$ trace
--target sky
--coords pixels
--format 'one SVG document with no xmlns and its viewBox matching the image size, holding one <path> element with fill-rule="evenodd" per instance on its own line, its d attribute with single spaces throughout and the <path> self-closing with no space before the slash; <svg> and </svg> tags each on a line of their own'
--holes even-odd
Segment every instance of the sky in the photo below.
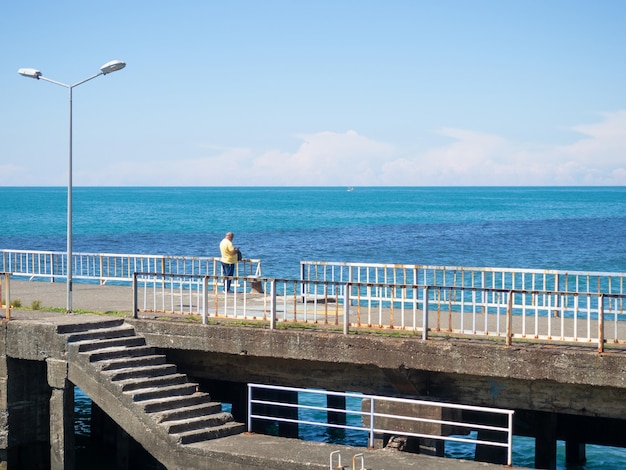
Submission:
<svg viewBox="0 0 626 470">
<path fill-rule="evenodd" d="M 626 0 L 198 0 L 111 0 L 104 2 L 31 0 L 1 3 L 0 10 L 0 186 L 63 186 L 68 184 L 69 128 L 69 88 L 18 75 L 18 68 L 38 68 L 43 76 L 71 86 L 96 73 L 109 60 L 125 60 L 127 68 L 72 87 L 72 173 L 74 186 L 465 186 L 626 185 Z"/>
</svg>

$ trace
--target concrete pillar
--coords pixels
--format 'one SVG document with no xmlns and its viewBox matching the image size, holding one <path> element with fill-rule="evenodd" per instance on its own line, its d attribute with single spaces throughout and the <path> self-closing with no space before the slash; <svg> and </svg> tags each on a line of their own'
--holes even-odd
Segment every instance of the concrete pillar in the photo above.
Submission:
<svg viewBox="0 0 626 470">
<path fill-rule="evenodd" d="M 279 422 L 279 437 L 298 438 L 299 432 L 298 425 L 297 423 Z M 298 393 L 289 391 L 275 391 L 275 398 L 282 403 L 298 404 Z M 297 420 L 298 418 L 298 412 L 297 408 L 277 407 L 275 416 Z"/>
<path fill-rule="evenodd" d="M 567 439 L 566 442 L 566 463 L 569 465 L 583 465 L 586 461 L 586 448 L 585 443 L 578 440 L 572 439 Z"/>
<path fill-rule="evenodd" d="M 556 434 L 557 422 L 557 415 L 554 413 L 537 413 L 535 424 L 536 427 L 535 432 L 536 439 L 535 450 L 535 468 L 539 469 L 556 470 L 557 440 Z"/>
<path fill-rule="evenodd" d="M 346 396 L 327 395 L 327 408 L 333 408 L 342 410 L 346 410 Z M 327 411 L 327 420 L 329 424 L 346 425 L 346 412 Z"/>
<path fill-rule="evenodd" d="M 8 421 L 8 402 L 7 395 L 8 391 L 7 360 L 3 348 L 0 352 L 0 466 L 8 460 L 8 436 L 9 432 Z M 4 339 L 6 329 L 2 328 L 2 340 Z M 5 346 L 6 342 L 2 341 L 2 346 Z"/>
<path fill-rule="evenodd" d="M 498 464 L 506 464 L 508 456 L 507 448 L 503 447 L 499 447 L 477 444 L 475 452 L 475 460 L 477 461 Z M 478 440 L 482 440 L 492 442 L 507 442 L 508 438 L 507 434 L 502 432 L 486 430 L 479 430 L 477 436 Z"/>
<path fill-rule="evenodd" d="M 75 470 L 74 421 L 74 385 L 67 380 L 67 362 L 48 358 L 47 363 L 47 369 L 48 383 L 52 389 L 51 393 L 49 410 L 50 422 L 50 469 L 55 470 Z"/>
<path fill-rule="evenodd" d="M 477 461 L 499 464 L 506 464 L 508 455 L 507 448 L 488 445 L 476 444 L 475 459 Z M 496 426 L 503 428 L 507 428 L 508 422 L 508 415 L 498 415 L 490 414 L 465 412 L 466 419 L 477 424 Z M 477 436 L 478 440 L 490 442 L 495 442 L 506 443 L 508 439 L 508 435 L 506 432 L 490 430 L 479 430 Z"/>
<path fill-rule="evenodd" d="M 7 458 L 8 468 L 27 468 L 31 470 L 50 470 L 50 416 L 49 412 L 51 392 L 46 379 L 46 363 L 42 361 L 17 360 L 7 357 L 7 400 L 9 437 L 9 446 L 7 450 Z"/>
</svg>

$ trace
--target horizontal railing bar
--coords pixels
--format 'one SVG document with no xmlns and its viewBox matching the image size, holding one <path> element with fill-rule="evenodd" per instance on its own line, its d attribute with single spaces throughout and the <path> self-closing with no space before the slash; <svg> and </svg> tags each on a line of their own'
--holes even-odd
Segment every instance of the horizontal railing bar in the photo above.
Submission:
<svg viewBox="0 0 626 470">
<path fill-rule="evenodd" d="M 248 430 L 252 431 L 252 419 L 276 422 L 281 422 L 330 428 L 346 429 L 363 432 L 369 435 L 369 446 L 373 445 L 374 434 L 399 434 L 406 436 L 429 438 L 441 440 L 507 448 L 507 464 L 512 465 L 512 422 L 514 410 L 501 409 L 417 400 L 403 398 L 375 396 L 371 395 L 325 391 L 316 389 L 305 389 L 293 387 L 275 386 L 248 383 Z M 267 390 L 292 392 L 305 395 L 341 396 L 355 398 L 360 398 L 362 407 L 365 399 L 370 401 L 369 412 L 363 410 L 354 413 L 369 420 L 369 425 L 345 424 L 313 421 L 309 418 L 281 417 L 267 415 L 260 412 L 253 413 L 253 405 L 263 405 L 279 408 L 310 410 L 310 406 L 297 403 L 282 402 L 271 400 L 261 400 L 253 398 L 254 390 Z M 476 411 L 486 414 L 507 416 L 507 426 L 482 425 L 460 418 L 456 421 L 448 420 L 440 420 L 375 412 L 376 403 L 397 402 L 413 406 L 417 405 L 435 407 L 439 409 L 456 409 Z M 506 442 L 491 441 L 480 438 L 455 437 L 454 435 L 410 431 L 403 425 L 401 429 L 394 429 L 388 428 L 390 422 L 384 427 L 376 426 L 376 419 L 379 423 L 381 418 L 404 423 L 410 421 L 419 424 L 434 424 L 470 430 L 488 430 L 506 434 L 508 437 Z M 335 408 L 314 407 L 316 411 L 338 412 Z M 353 410 L 339 410 L 347 413 Z"/>
</svg>

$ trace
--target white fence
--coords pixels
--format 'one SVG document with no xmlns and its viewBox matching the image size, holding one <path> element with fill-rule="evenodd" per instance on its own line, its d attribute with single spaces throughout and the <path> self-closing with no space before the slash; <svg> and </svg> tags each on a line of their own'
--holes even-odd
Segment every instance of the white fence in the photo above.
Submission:
<svg viewBox="0 0 626 470">
<path fill-rule="evenodd" d="M 505 448 L 507 453 L 507 465 L 512 465 L 512 442 L 513 410 L 491 408 L 418 400 L 349 393 L 254 384 L 248 384 L 248 431 L 252 431 L 254 420 L 289 423 L 298 425 L 317 426 L 363 432 L 368 434 L 368 446 L 373 448 L 376 435 L 398 435 Z M 330 396 L 355 399 L 357 406 L 341 408 L 311 404 L 311 396 L 318 396 L 324 399 Z M 307 398 L 306 403 L 292 403 L 279 400 L 280 392 L 306 394 Z M 325 419 L 329 412 L 335 415 L 335 422 Z M 483 430 L 492 433 L 482 435 Z M 491 436 L 491 440 L 485 439 L 487 435 Z M 493 424 L 504 421 L 503 425 Z M 344 419 L 336 419 L 338 414 Z M 271 392 L 279 392 L 277 396 Z"/>
<path fill-rule="evenodd" d="M 301 261 L 300 266 L 301 280 L 337 282 L 341 284 L 349 282 L 391 284 L 413 284 L 435 286 L 548 291 L 590 293 L 626 294 L 626 273 L 523 269 L 480 267 L 441 266 L 396 264 L 363 263 L 316 261 Z"/>
<path fill-rule="evenodd" d="M 469 287 L 433 286 L 394 284 L 295 280 L 248 277 L 234 277 L 235 293 L 223 293 L 224 276 L 178 276 L 155 273 L 135 273 L 133 285 L 135 295 L 133 309 L 135 317 L 141 312 L 154 312 L 201 315 L 204 324 L 209 317 L 267 321 L 272 329 L 277 322 L 308 323 L 342 330 L 345 335 L 353 328 L 383 329 L 412 332 L 427 340 L 430 334 L 498 338 L 509 344 L 515 341 L 565 342 L 596 346 L 601 352 L 607 344 L 626 345 L 626 313 L 624 309 L 626 294 L 606 294 Z"/>
<path fill-rule="evenodd" d="M 72 279 L 85 282 L 112 283 L 131 283 L 134 272 L 154 272 L 187 275 L 219 275 L 221 268 L 219 258 L 130 254 L 90 253 L 72 253 Z M 23 250 L 0 250 L 0 272 L 8 272 L 14 276 L 31 280 L 65 280 L 67 276 L 67 252 L 59 252 Z M 257 259 L 243 259 L 236 265 L 236 274 L 240 276 L 261 276 L 261 262 Z"/>
</svg>

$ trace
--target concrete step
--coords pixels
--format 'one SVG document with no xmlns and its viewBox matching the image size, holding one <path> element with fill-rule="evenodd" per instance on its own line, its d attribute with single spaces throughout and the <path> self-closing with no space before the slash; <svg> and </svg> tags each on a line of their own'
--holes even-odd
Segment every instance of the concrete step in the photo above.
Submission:
<svg viewBox="0 0 626 470">
<path fill-rule="evenodd" d="M 199 404 L 188 406 L 161 412 L 154 416 L 155 421 L 158 423 L 162 423 L 170 421 L 176 421 L 191 418 L 213 414 L 222 412 L 222 404 L 218 402 L 208 402 Z"/>
<path fill-rule="evenodd" d="M 169 434 L 178 434 L 189 431 L 194 431 L 221 426 L 234 420 L 230 413 L 222 412 L 218 413 L 175 421 L 170 421 L 163 423 Z"/>
<path fill-rule="evenodd" d="M 153 377 L 135 378 L 125 380 L 116 382 L 121 386 L 122 391 L 126 392 L 135 390 L 172 385 L 184 384 L 188 382 L 186 374 L 175 373 L 175 374 L 157 376 Z"/>
<path fill-rule="evenodd" d="M 144 356 L 128 358 L 120 358 L 100 361 L 98 365 L 101 365 L 101 371 L 107 371 L 132 368 L 133 367 L 143 367 L 166 364 L 166 355 L 150 355 L 148 356 Z"/>
<path fill-rule="evenodd" d="M 191 395 L 196 392 L 197 384 L 191 383 L 184 384 L 180 384 L 168 386 L 154 387 L 144 389 L 140 389 L 132 391 L 132 398 L 134 402 L 164 398 L 175 396 L 180 396 Z"/>
<path fill-rule="evenodd" d="M 246 427 L 244 423 L 231 422 L 218 426 L 201 430 L 188 431 L 171 435 L 176 440 L 181 444 L 190 444 L 213 439 L 229 436 L 242 433 L 246 431 Z"/>
<path fill-rule="evenodd" d="M 96 352 L 86 353 L 89 357 L 89 362 L 95 362 L 120 358 L 127 358 L 153 355 L 155 351 L 154 347 L 144 346 L 138 346 L 134 347 L 116 347 L 100 350 Z"/>
<path fill-rule="evenodd" d="M 129 379 L 135 378 L 135 379 L 147 377 L 155 377 L 177 373 L 177 367 L 173 364 L 160 364 L 156 365 L 143 367 L 135 367 L 119 369 L 115 370 L 103 371 L 104 373 L 109 375 L 111 381 L 123 381 Z"/>
<path fill-rule="evenodd" d="M 137 404 L 141 406 L 146 413 L 156 413 L 165 412 L 169 410 L 177 410 L 186 407 L 198 405 L 212 401 L 209 394 L 202 392 L 197 392 L 191 395 L 179 396 L 171 396 L 166 398 L 162 398 L 147 400 L 137 403 Z"/>
<path fill-rule="evenodd" d="M 145 338 L 138 336 L 127 336 L 113 339 L 85 340 L 74 343 L 78 348 L 79 352 L 87 352 L 116 347 L 123 347 L 144 346 L 146 343 Z"/>
<path fill-rule="evenodd" d="M 87 340 L 110 339 L 131 336 L 135 336 L 135 329 L 130 325 L 123 324 L 121 325 L 116 325 L 109 328 L 96 328 L 89 330 L 85 330 L 77 332 L 70 332 L 67 339 L 69 343 Z"/>
<path fill-rule="evenodd" d="M 74 323 L 58 325 L 56 330 L 58 334 L 68 334 L 78 332 L 83 332 L 92 330 L 113 328 L 124 324 L 124 318 L 116 318 L 114 319 L 105 319 L 89 322 L 81 321 L 77 321 Z"/>
</svg>

